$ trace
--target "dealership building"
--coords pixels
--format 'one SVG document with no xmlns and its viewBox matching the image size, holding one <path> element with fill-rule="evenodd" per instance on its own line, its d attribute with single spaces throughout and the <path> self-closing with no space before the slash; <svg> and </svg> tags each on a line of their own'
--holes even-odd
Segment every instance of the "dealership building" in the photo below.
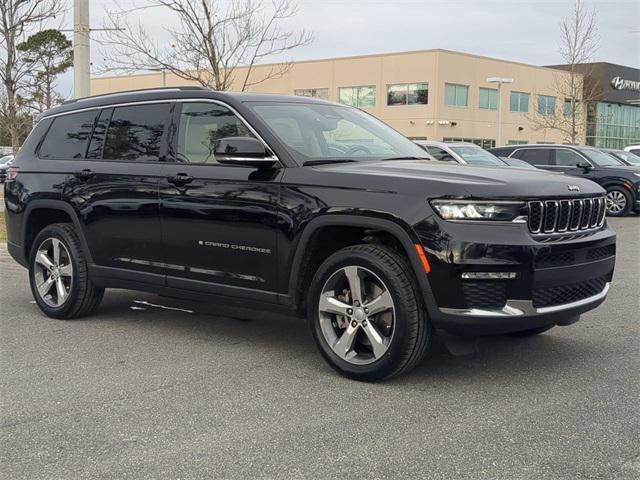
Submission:
<svg viewBox="0 0 640 480">
<path fill-rule="evenodd" d="M 567 84 L 570 74 L 566 65 L 544 67 L 445 50 L 428 50 L 294 62 L 289 70 L 278 78 L 272 78 L 251 87 L 250 91 L 311 96 L 355 106 L 381 119 L 410 138 L 448 141 L 459 140 L 473 142 L 486 148 L 502 144 L 539 143 L 562 143 L 567 141 L 566 134 L 557 129 L 543 128 L 543 115 L 563 116 L 570 106 L 567 98 L 560 98 L 558 85 Z M 633 143 L 640 143 L 640 70 L 607 63 L 580 65 L 580 80 L 589 90 L 589 103 L 581 108 L 579 134 L 581 143 L 604 147 L 620 148 Z M 91 91 L 94 95 L 134 89 L 195 84 L 167 72 L 155 72 L 128 76 L 94 77 L 91 81 Z M 269 65 L 261 65 L 254 68 L 252 79 L 264 78 L 273 68 Z M 245 72 L 240 68 L 234 77 L 243 78 Z"/>
</svg>

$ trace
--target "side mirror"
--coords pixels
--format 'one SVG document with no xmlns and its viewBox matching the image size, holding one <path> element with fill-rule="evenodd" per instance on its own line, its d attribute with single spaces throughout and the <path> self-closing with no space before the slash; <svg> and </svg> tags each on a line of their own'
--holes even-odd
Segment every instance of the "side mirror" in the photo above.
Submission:
<svg viewBox="0 0 640 480">
<path fill-rule="evenodd" d="M 222 164 L 241 165 L 261 168 L 262 167 L 272 167 L 276 162 L 276 160 L 258 139 L 249 137 L 226 137 L 216 141 L 214 147 L 214 152 L 216 161 Z"/>
<path fill-rule="evenodd" d="M 576 165 L 576 167 L 581 168 L 586 171 L 591 169 L 592 167 L 590 163 L 585 161 L 581 161 L 583 162 L 578 162 Z"/>
</svg>

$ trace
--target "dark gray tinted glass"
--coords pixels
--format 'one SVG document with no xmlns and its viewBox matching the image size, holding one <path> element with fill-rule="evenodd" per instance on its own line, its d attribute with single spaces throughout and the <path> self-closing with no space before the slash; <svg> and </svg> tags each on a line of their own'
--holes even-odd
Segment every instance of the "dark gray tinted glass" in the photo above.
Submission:
<svg viewBox="0 0 640 480">
<path fill-rule="evenodd" d="M 39 155 L 42 158 L 61 159 L 69 159 L 84 158 L 87 147 L 87 143 L 92 130 L 95 118 L 98 113 L 97 109 L 73 114 L 62 115 L 55 118 L 40 148 Z"/>
</svg>

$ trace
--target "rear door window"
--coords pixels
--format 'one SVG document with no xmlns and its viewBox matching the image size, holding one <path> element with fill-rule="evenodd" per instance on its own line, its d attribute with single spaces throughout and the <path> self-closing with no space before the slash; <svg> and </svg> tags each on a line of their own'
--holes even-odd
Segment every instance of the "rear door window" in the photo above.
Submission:
<svg viewBox="0 0 640 480">
<path fill-rule="evenodd" d="M 146 162 L 159 161 L 165 132 L 169 117 L 171 104 L 166 102 L 161 104 L 146 104 L 114 108 L 107 130 L 102 157 L 105 160 L 130 161 L 137 161 Z"/>
<path fill-rule="evenodd" d="M 39 150 L 39 157 L 49 159 L 81 159 L 85 157 L 89 137 L 92 131 L 95 119 L 99 110 L 90 110 L 87 111 L 63 115 L 54 118 L 53 122 Z"/>
<path fill-rule="evenodd" d="M 546 148 L 533 148 L 529 149 L 522 149 L 515 152 L 512 156 L 513 156 L 533 165 L 546 166 L 551 165 L 551 150 Z"/>
</svg>

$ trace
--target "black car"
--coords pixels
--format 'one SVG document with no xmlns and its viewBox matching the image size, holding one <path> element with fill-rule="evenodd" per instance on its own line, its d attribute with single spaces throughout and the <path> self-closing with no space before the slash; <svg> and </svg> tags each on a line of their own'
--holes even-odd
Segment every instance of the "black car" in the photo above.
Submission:
<svg viewBox="0 0 640 480">
<path fill-rule="evenodd" d="M 94 313 L 107 288 L 127 288 L 175 297 L 295 313 L 308 318 L 318 348 L 330 365 L 348 377 L 370 380 L 391 377 L 414 367 L 425 355 L 436 329 L 456 334 L 538 334 L 557 325 L 569 325 L 605 300 L 615 264 L 615 234 L 605 221 L 605 191 L 593 182 L 530 170 L 465 166 L 426 160 L 420 148 L 388 126 L 358 109 L 310 98 L 210 91 L 196 88 L 171 88 L 100 96 L 70 102 L 43 113 L 16 158 L 5 192 L 9 253 L 29 271 L 30 284 L 37 305 L 48 316 L 64 320 Z"/>
<path fill-rule="evenodd" d="M 517 145 L 500 147 L 489 150 L 496 155 L 521 159 L 539 168 L 564 173 L 573 177 L 588 179 L 600 184 L 607 191 L 607 214 L 611 216 L 623 216 L 633 211 L 640 212 L 640 168 L 626 165 L 614 157 L 595 148 L 589 147 L 550 144 L 546 145 L 538 144 L 534 145 Z"/>
</svg>

